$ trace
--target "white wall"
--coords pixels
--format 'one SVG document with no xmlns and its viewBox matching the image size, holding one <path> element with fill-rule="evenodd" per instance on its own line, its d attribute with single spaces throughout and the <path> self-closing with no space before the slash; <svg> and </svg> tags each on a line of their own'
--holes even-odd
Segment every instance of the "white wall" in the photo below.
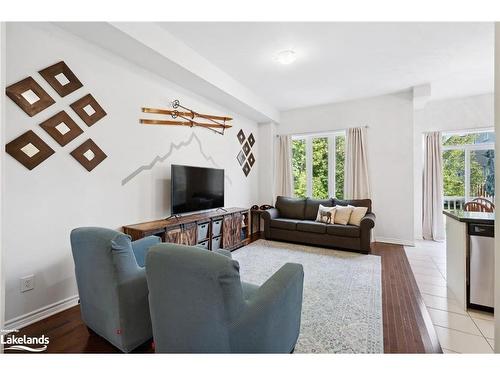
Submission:
<svg viewBox="0 0 500 375">
<path fill-rule="evenodd" d="M 495 345 L 494 349 L 495 353 L 500 353 L 500 286 L 500 234 L 500 220 L 495 220 L 495 302 L 495 334 L 494 332 Z M 500 134 L 500 23 L 496 22 L 495 25 L 495 71 L 494 118 L 495 130 L 496 134 Z M 500 187 L 500 163 L 496 162 L 495 165 L 495 185 Z M 500 194 L 496 194 L 495 202 L 496 207 L 500 207 Z M 500 150 L 500 137 L 496 137 L 496 150 Z"/>
<path fill-rule="evenodd" d="M 3 212 L 3 185 L 4 177 L 3 158 L 0 158 L 0 331 L 4 328 L 5 314 L 5 277 L 3 263 L 3 227 L 4 223 Z M 0 26 L 0 92 L 4 92 L 5 88 L 5 61 L 6 63 L 5 54 L 5 23 L 1 21 Z M 5 95 L 1 95 L 0 102 L 0 144 L 4 144 L 5 106 Z M 0 353 L 3 353 L 3 344 L 0 343 Z"/>
<path fill-rule="evenodd" d="M 281 114 L 281 122 L 277 130 L 279 134 L 293 134 L 309 132 L 331 131 L 368 125 L 368 159 L 372 190 L 373 209 L 377 217 L 375 230 L 376 240 L 404 244 L 413 244 L 414 237 L 413 214 L 413 121 L 413 105 L 411 92 L 396 94 L 346 102 L 306 108 L 288 111 Z"/>
<path fill-rule="evenodd" d="M 7 24 L 7 85 L 31 75 L 58 103 L 30 118 L 9 99 L 6 104 L 7 125 L 5 131 L 7 143 L 31 128 L 57 152 L 31 172 L 4 152 L 5 192 L 4 258 L 6 277 L 6 321 L 11 321 L 21 316 L 77 295 L 69 239 L 71 229 L 81 226 L 100 226 L 119 229 L 122 225 L 166 217 L 170 210 L 169 175 L 171 162 L 211 167 L 215 164 L 226 170 L 226 206 L 248 207 L 257 201 L 260 157 L 258 147 L 260 141 L 257 124 L 212 103 L 50 24 Z M 222 136 L 204 129 L 139 125 L 138 119 L 143 116 L 139 109 L 143 106 L 166 107 L 173 98 L 201 112 L 234 116 L 234 127 Z M 36 71 L 63 59 L 83 83 L 84 87 L 61 99 Z M 64 108 L 86 133 L 61 148 L 38 124 Z M 109 114 L 89 129 L 71 110 L 68 104 L 90 92 Z M 90 174 L 68 154 L 90 136 L 109 156 Z M 257 142 L 254 148 L 256 163 L 246 179 L 236 159 L 240 146 L 236 134 L 241 127 L 247 135 L 253 131 Z M 190 144 L 175 150 L 169 159 L 142 173 L 122 187 L 122 180 L 142 165 L 147 165 L 158 155 L 166 155 L 171 145 L 187 141 L 193 133 L 197 136 Z M 30 274 L 35 274 L 35 290 L 23 293 L 19 293 L 19 278 Z"/>
<path fill-rule="evenodd" d="M 415 111 L 414 128 L 414 161 L 415 199 L 414 203 L 415 219 L 415 238 L 422 238 L 422 181 L 423 159 L 423 133 L 433 131 L 444 131 L 465 130 L 477 128 L 484 128 L 493 127 L 494 121 L 493 94 L 486 94 L 482 95 L 430 102 L 423 108 Z"/>
</svg>

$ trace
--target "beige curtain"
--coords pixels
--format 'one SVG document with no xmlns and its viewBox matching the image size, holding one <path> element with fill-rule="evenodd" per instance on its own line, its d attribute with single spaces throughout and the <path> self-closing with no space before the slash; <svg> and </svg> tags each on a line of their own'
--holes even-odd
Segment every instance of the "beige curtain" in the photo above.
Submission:
<svg viewBox="0 0 500 375">
<path fill-rule="evenodd" d="M 275 196 L 281 195 L 290 197 L 293 196 L 293 182 L 291 158 L 291 137 L 287 135 L 280 135 L 277 137 L 276 154 L 276 167 Z"/>
<path fill-rule="evenodd" d="M 441 132 L 432 132 L 424 134 L 424 159 L 423 182 L 423 196 L 422 219 L 422 229 L 423 239 L 430 240 L 440 241 L 444 240 L 444 226 L 442 213 L 443 207 L 442 156 Z"/>
<path fill-rule="evenodd" d="M 345 198 L 350 199 L 360 199 L 371 198 L 371 193 L 368 170 L 367 155 L 366 128 L 352 128 L 347 131 L 346 146 L 345 173 Z"/>
</svg>

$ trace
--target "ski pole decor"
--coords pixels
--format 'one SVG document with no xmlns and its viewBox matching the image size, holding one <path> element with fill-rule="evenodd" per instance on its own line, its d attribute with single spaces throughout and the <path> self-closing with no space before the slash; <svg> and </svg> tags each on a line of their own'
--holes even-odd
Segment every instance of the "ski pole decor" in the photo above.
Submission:
<svg viewBox="0 0 500 375">
<path fill-rule="evenodd" d="M 216 133 L 223 135 L 225 130 L 233 126 L 226 123 L 232 120 L 231 117 L 202 114 L 181 105 L 179 100 L 174 100 L 172 103 L 173 110 L 143 107 L 141 112 L 146 113 L 157 114 L 170 116 L 173 120 L 145 119 L 140 119 L 140 124 L 151 125 L 180 126 L 197 127 L 201 127 L 209 129 Z M 202 122 L 194 119 L 202 119 L 207 120 Z M 178 111 L 179 107 L 182 111 Z"/>
</svg>

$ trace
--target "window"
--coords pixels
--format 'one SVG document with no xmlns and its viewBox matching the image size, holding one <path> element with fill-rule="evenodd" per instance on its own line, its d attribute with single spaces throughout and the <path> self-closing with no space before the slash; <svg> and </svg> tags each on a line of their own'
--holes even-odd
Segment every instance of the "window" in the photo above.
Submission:
<svg viewBox="0 0 500 375">
<path fill-rule="evenodd" d="M 470 133 L 451 133 L 443 134 L 443 174 L 444 204 L 445 208 L 456 209 L 461 209 L 464 203 L 469 201 L 477 197 L 485 197 L 492 200 L 495 194 L 494 177 L 494 152 L 495 133 L 491 131 L 484 132 Z"/>
<path fill-rule="evenodd" d="M 326 199 L 333 196 L 342 199 L 344 195 L 344 174 L 345 152 L 345 136 L 344 132 L 333 133 L 303 136 L 296 136 L 292 137 L 292 166 L 294 185 L 294 195 L 297 197 L 305 197 L 309 196 L 319 199 Z"/>
</svg>

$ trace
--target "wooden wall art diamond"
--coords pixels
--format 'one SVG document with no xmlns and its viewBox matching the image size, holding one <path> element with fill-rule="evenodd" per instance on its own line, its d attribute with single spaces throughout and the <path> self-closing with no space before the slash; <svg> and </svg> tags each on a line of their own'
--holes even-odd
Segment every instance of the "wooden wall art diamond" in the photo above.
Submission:
<svg viewBox="0 0 500 375">
<path fill-rule="evenodd" d="M 70 105 L 71 107 L 85 123 L 86 125 L 90 127 L 106 115 L 106 113 L 102 107 L 98 103 L 90 93 Z"/>
<path fill-rule="evenodd" d="M 43 110 L 55 103 L 51 96 L 31 77 L 28 77 L 20 81 L 11 85 L 6 88 L 6 95 L 12 100 L 27 114 L 32 117 Z"/>
<path fill-rule="evenodd" d="M 40 125 L 59 145 L 64 146 L 84 132 L 69 115 L 64 111 L 60 111 L 60 112 L 40 124 Z"/>
<path fill-rule="evenodd" d="M 49 146 L 37 135 L 31 130 L 29 130 L 6 145 L 5 148 L 6 152 L 13 157 L 19 162 L 24 165 L 27 169 L 31 170 L 44 161 L 54 153 L 54 150 Z"/>
<path fill-rule="evenodd" d="M 83 85 L 71 70 L 64 62 L 65 61 L 61 61 L 44 69 L 39 71 L 39 73 L 62 98 L 82 87 Z"/>
<path fill-rule="evenodd" d="M 104 160 L 108 156 L 90 139 L 89 139 L 83 143 L 70 153 L 84 168 L 86 168 L 90 172 Z"/>
</svg>

